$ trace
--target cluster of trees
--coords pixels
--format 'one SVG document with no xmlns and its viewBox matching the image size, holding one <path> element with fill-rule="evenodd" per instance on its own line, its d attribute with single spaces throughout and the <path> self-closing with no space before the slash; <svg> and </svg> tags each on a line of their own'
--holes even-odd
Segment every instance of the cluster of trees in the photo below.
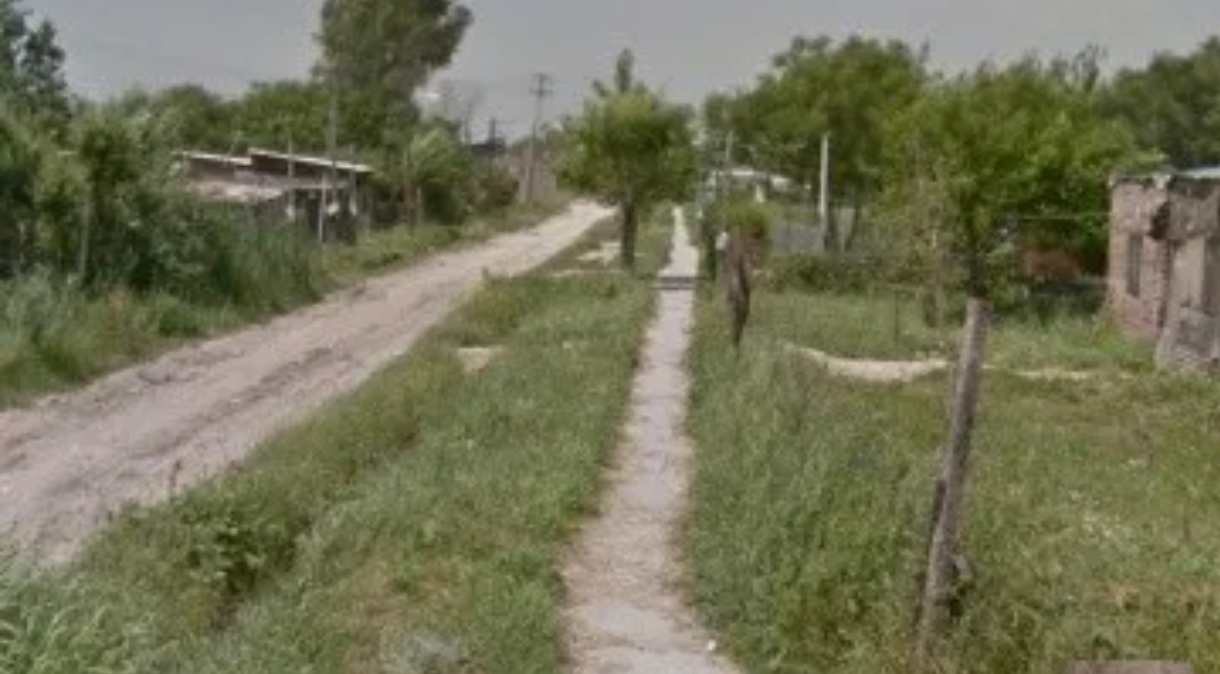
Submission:
<svg viewBox="0 0 1220 674">
<path fill-rule="evenodd" d="M 35 22 L 19 0 L 0 0 L 0 280 L 42 272 L 97 288 L 121 284 L 135 289 L 200 288 L 203 276 L 219 277 L 216 241 L 228 216 L 191 199 L 171 171 L 172 151 L 180 147 L 238 153 L 251 144 L 315 153 L 327 150 L 332 109 L 337 110 L 337 144 L 349 156 L 377 164 L 389 199 L 416 215 L 427 204 L 429 217 L 457 221 L 475 208 L 502 208 L 516 197 L 513 178 L 476 162 L 458 134 L 459 120 L 448 118 L 424 119 L 413 97 L 434 72 L 448 64 L 472 18 L 467 8 L 448 0 L 326 0 L 321 14 L 320 59 L 311 78 L 254 85 L 244 97 L 229 100 L 196 85 L 183 85 L 156 92 L 134 92 L 101 104 L 73 98 L 64 79 L 65 54 L 49 21 Z"/>
<path fill-rule="evenodd" d="M 788 176 L 810 188 L 819 182 L 821 139 L 827 133 L 832 140 L 832 198 L 838 203 L 869 211 L 867 244 L 893 254 L 896 268 L 938 275 L 951 259 L 960 262 L 961 280 L 973 294 L 992 294 L 1015 271 L 1015 251 L 1049 246 L 1071 251 L 1087 271 L 1102 272 L 1105 264 L 1107 177 L 1116 171 L 1220 162 L 1220 38 L 1214 38 L 1187 56 L 1157 55 L 1145 69 L 1126 69 L 1109 78 L 1103 76 L 1101 51 L 1092 47 L 1071 58 L 1029 56 L 1005 65 L 986 63 L 969 72 L 948 76 L 929 67 L 928 50 L 901 42 L 852 37 L 837 43 L 829 38 L 799 39 L 772 60 L 770 69 L 750 88 L 707 98 L 702 112 L 714 153 L 721 155 L 727 138 L 735 139 L 734 159 Z"/>
</svg>

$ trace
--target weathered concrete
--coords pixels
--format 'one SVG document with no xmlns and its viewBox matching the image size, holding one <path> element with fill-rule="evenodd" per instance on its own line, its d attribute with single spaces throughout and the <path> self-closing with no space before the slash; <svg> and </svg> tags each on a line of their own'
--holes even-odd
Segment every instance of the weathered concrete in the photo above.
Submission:
<svg viewBox="0 0 1220 674">
<path fill-rule="evenodd" d="M 694 290 L 684 281 L 697 273 L 698 253 L 688 240 L 681 213 L 677 214 L 672 261 L 662 275 L 662 290 L 658 317 L 650 330 L 634 385 L 626 434 L 611 477 L 610 489 L 599 517 L 587 524 L 564 574 L 570 598 L 566 613 L 568 645 L 575 674 L 729 674 L 735 670 L 718 654 L 684 602 L 680 588 L 678 525 L 686 503 L 692 448 L 682 430 L 688 382 L 684 364 L 693 318 Z"/>
</svg>

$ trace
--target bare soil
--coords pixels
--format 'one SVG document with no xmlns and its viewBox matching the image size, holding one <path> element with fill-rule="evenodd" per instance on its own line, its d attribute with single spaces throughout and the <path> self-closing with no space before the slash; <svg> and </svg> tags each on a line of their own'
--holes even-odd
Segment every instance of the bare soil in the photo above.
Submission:
<svg viewBox="0 0 1220 674">
<path fill-rule="evenodd" d="M 194 484 L 241 461 L 261 440 L 312 413 L 327 401 L 350 390 L 409 349 L 425 331 L 440 320 L 488 274 L 511 275 L 529 271 L 573 243 L 609 211 L 591 204 L 581 203 L 530 231 L 504 235 L 477 247 L 436 256 L 407 269 L 344 291 L 313 307 L 231 335 L 170 353 L 152 362 L 113 375 L 76 393 L 44 399 L 29 407 L 0 413 L 0 526 L 11 526 L 18 546 L 33 559 L 52 564 L 69 560 L 93 531 L 126 504 L 150 504 L 167 497 L 173 488 Z"/>
<path fill-rule="evenodd" d="M 735 671 L 715 650 L 714 644 L 699 626 L 682 595 L 678 528 L 686 506 L 692 450 L 683 430 L 688 384 L 684 363 L 693 319 L 694 291 L 683 282 L 695 276 L 699 254 L 689 241 L 679 213 L 670 265 L 662 274 L 659 314 L 650 329 L 633 388 L 628 426 L 610 478 L 610 489 L 598 517 L 586 524 L 564 572 L 568 595 L 565 617 L 568 650 L 575 674 L 729 674 Z"/>
</svg>

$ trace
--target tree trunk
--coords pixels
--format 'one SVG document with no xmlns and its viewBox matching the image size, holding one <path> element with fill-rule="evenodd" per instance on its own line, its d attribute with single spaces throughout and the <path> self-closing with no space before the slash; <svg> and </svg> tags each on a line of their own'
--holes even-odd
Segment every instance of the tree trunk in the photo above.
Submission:
<svg viewBox="0 0 1220 674">
<path fill-rule="evenodd" d="M 920 608 L 914 656 L 916 672 L 930 672 L 936 646 L 943 637 L 950 618 L 950 604 L 957 586 L 957 562 L 967 469 L 979 392 L 981 364 L 989 322 L 989 308 L 984 300 L 972 296 L 969 303 L 963 344 L 954 383 L 949 433 L 943 452 L 941 470 L 934 499 L 932 531 L 924 589 Z"/>
<path fill-rule="evenodd" d="M 635 260 L 636 244 L 638 236 L 638 205 L 631 201 L 627 201 L 622 207 L 621 248 L 621 261 L 623 268 L 629 271 L 633 271 L 635 267 Z"/>
<path fill-rule="evenodd" d="M 716 244 L 717 232 L 712 219 L 705 214 L 701 226 L 701 233 L 703 241 L 704 255 L 704 265 L 705 271 L 710 279 L 716 280 L 718 275 L 718 252 L 716 248 Z"/>
</svg>

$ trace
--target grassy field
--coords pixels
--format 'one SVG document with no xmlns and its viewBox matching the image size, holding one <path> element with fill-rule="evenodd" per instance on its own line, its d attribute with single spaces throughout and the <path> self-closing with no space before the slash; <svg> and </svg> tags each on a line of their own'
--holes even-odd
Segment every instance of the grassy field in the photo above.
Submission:
<svg viewBox="0 0 1220 674">
<path fill-rule="evenodd" d="M 919 306 L 910 298 L 891 295 L 809 294 L 794 292 L 778 294 L 765 293 L 758 296 L 757 314 L 762 324 L 780 338 L 846 358 L 913 359 L 950 353 L 954 347 L 957 329 L 939 332 L 926 326 L 920 315 Z M 1146 372 L 1152 370 L 1152 348 L 1125 337 L 1117 329 L 1103 320 L 1080 317 L 1062 317 L 1047 326 L 1019 319 L 1000 319 L 990 339 L 988 362 L 994 365 L 1014 369 L 1061 368 L 1065 369 Z"/>
<path fill-rule="evenodd" d="M 165 293 L 138 295 L 121 291 L 99 298 L 37 278 L 0 284 L 0 409 L 23 403 L 40 394 L 74 387 L 121 367 L 155 356 L 188 340 L 215 335 L 319 300 L 326 291 L 409 264 L 428 254 L 454 246 L 482 241 L 497 233 L 524 228 L 558 211 L 556 205 L 516 209 L 459 227 L 431 225 L 415 229 L 399 228 L 370 232 L 356 246 L 330 245 L 320 255 L 305 253 L 283 237 L 256 236 L 247 248 L 234 251 L 235 261 L 228 272 L 245 290 L 234 295 L 241 301 L 224 303 L 198 302 Z"/>
<path fill-rule="evenodd" d="M 517 280 L 494 280 L 436 329 L 410 354 L 349 397 L 261 447 L 244 466 L 158 507 L 129 513 L 100 535 L 74 569 L 53 577 L 30 575 L 13 568 L 0 574 L 0 672 L 296 673 L 303 672 L 541 672 L 561 670 L 558 612 L 561 601 L 560 558 L 572 529 L 595 502 L 607 456 L 617 443 L 642 330 L 651 313 L 652 292 L 648 285 L 621 275 L 556 279 L 537 275 Z M 503 349 L 483 372 L 466 372 L 458 349 L 474 346 Z M 664 256 L 655 245 L 645 252 L 650 260 Z"/>
<path fill-rule="evenodd" d="M 733 654 L 754 673 L 867 673 L 903 671 L 939 444 L 944 436 L 947 380 L 938 375 L 910 385 L 872 385 L 835 379 L 780 346 L 789 340 L 858 355 L 904 355 L 921 346 L 896 344 L 860 325 L 872 303 L 848 298 L 766 297 L 742 357 L 730 358 L 722 309 L 709 301 L 702 303 L 694 350 L 691 427 L 700 456 L 687 537 L 692 597 Z M 1058 674 L 1073 658 L 1178 658 L 1193 661 L 1199 671 L 1220 670 L 1220 468 L 1213 459 L 1220 422 L 1220 387 L 1204 380 L 1146 374 L 1136 378 L 1103 375 L 1084 382 L 1035 382 L 998 372 L 986 375 L 967 506 L 965 551 L 974 569 L 941 667 L 943 672 Z M 999 332 L 998 346 L 1016 361 L 1069 367 L 1116 360 L 1071 325 L 1044 335 Z M 1012 344 L 1057 344 L 1062 348 L 1023 351 Z M 861 313 L 830 322 L 845 306 Z"/>
</svg>

